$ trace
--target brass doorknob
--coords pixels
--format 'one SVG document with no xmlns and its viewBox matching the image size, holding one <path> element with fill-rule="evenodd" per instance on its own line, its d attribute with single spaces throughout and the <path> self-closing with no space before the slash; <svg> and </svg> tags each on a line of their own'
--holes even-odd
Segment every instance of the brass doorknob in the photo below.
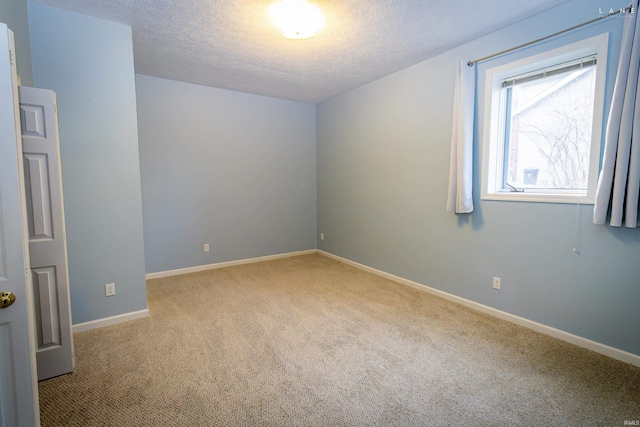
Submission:
<svg viewBox="0 0 640 427">
<path fill-rule="evenodd" d="M 8 307 L 14 303 L 16 299 L 15 295 L 11 292 L 1 292 L 0 295 L 0 309 L 2 309 Z"/>
</svg>

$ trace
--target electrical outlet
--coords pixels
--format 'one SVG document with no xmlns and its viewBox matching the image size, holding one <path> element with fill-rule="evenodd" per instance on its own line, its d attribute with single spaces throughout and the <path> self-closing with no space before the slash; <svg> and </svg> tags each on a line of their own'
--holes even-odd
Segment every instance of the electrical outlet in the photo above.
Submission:
<svg viewBox="0 0 640 427">
<path fill-rule="evenodd" d="M 114 296 L 116 292 L 115 289 L 115 283 L 107 283 L 109 284 L 105 284 L 105 295 L 108 296 Z"/>
<path fill-rule="evenodd" d="M 493 288 L 499 290 L 501 289 L 501 279 L 498 277 L 493 277 Z"/>
<path fill-rule="evenodd" d="M 204 244 L 204 252 L 209 252 L 210 248 L 209 244 Z"/>
<path fill-rule="evenodd" d="M 320 240 L 324 240 L 324 233 L 320 233 Z"/>
</svg>

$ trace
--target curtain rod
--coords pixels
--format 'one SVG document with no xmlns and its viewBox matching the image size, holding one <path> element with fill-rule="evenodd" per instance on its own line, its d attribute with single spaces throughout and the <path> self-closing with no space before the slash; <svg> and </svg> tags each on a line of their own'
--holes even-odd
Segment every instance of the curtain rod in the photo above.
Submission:
<svg viewBox="0 0 640 427">
<path fill-rule="evenodd" d="M 514 47 L 477 59 L 469 61 L 467 64 L 470 67 L 479 62 L 502 55 L 506 53 L 526 47 L 554 37 L 600 20 L 625 12 L 633 10 L 633 5 L 630 5 L 617 11 L 611 12 L 607 14 L 583 23 L 574 26 L 552 34 Z"/>
</svg>

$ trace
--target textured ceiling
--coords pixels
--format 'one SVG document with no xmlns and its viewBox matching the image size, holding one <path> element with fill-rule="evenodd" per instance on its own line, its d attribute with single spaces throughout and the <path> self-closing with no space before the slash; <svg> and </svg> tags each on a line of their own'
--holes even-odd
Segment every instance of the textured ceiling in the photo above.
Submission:
<svg viewBox="0 0 640 427">
<path fill-rule="evenodd" d="M 45 4 L 131 25 L 132 30 L 136 73 L 227 89 L 311 103 L 316 103 L 422 61 L 437 54 L 570 0 L 313 0 L 325 13 L 326 25 L 313 39 L 289 40 L 284 38 L 268 18 L 268 7 L 274 0 L 38 0 Z"/>
</svg>

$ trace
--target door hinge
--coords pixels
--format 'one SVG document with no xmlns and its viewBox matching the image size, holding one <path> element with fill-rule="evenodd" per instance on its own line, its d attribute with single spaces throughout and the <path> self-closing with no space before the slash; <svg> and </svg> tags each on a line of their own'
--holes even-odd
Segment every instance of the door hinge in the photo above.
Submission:
<svg viewBox="0 0 640 427">
<path fill-rule="evenodd" d="M 54 114 L 57 114 L 57 105 L 55 102 L 53 105 L 54 110 Z"/>
<path fill-rule="evenodd" d="M 10 57 L 10 64 L 13 65 L 14 65 L 15 61 L 15 56 L 14 51 L 10 49 L 9 51 Z"/>
</svg>

